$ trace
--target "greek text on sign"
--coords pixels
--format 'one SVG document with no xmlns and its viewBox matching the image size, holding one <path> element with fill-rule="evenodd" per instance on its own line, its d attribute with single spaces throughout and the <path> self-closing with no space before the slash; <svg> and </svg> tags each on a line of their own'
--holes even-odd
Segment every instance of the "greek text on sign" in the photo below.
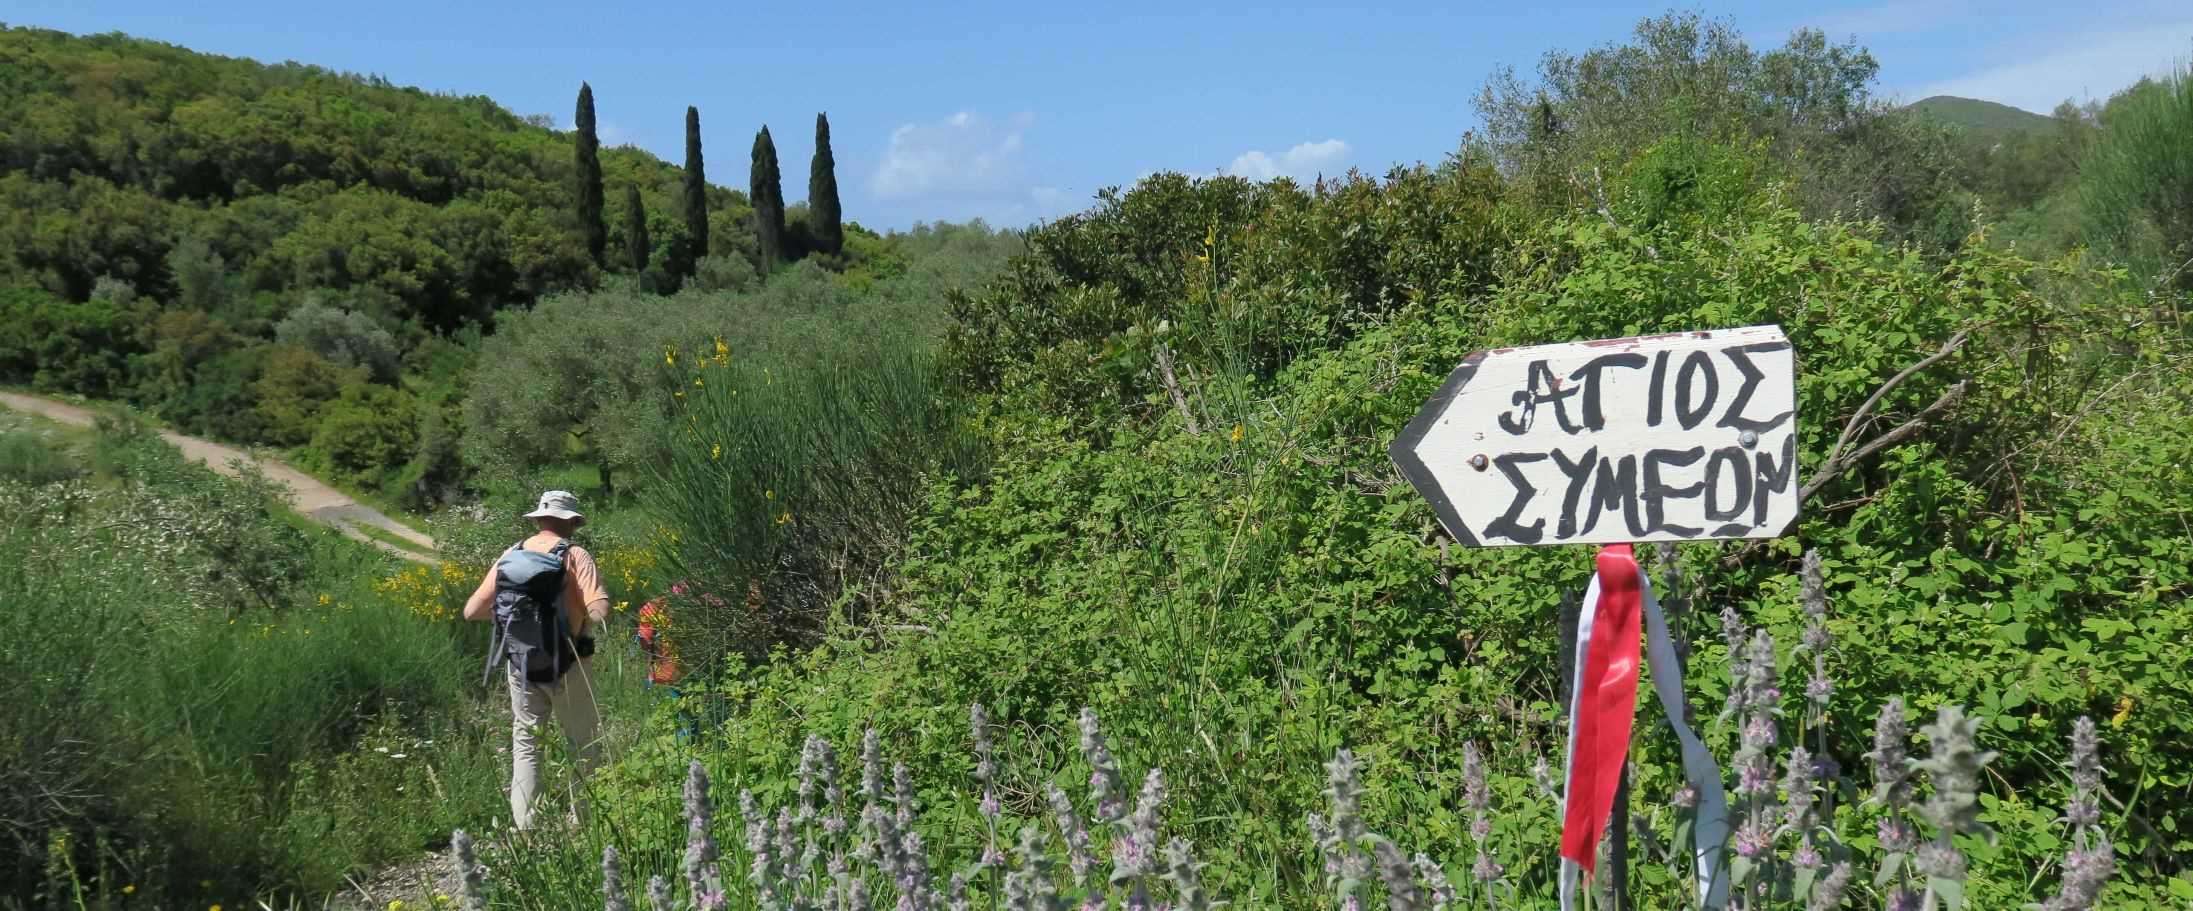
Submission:
<svg viewBox="0 0 2193 911">
<path fill-rule="evenodd" d="M 1776 537 L 1797 517 L 1794 363 L 1791 346 L 1778 326 L 1753 327 L 1483 351 L 1468 356 L 1392 445 L 1390 453 L 1405 477 L 1432 503 L 1448 533 L 1467 546 L 1578 544 Z"/>
</svg>

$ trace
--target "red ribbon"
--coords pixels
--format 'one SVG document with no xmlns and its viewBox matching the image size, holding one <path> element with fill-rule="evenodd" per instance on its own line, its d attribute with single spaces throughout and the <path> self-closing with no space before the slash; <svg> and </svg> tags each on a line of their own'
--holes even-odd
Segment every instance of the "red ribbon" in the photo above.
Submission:
<svg viewBox="0 0 2193 911">
<path fill-rule="evenodd" d="M 1629 543 L 1604 546 L 1595 560 L 1599 590 L 1587 654 L 1576 676 L 1575 716 L 1571 728 L 1572 747 L 1560 854 L 1590 872 L 1595 867 L 1598 841 L 1606 828 L 1631 738 L 1640 663 L 1640 572 Z"/>
</svg>

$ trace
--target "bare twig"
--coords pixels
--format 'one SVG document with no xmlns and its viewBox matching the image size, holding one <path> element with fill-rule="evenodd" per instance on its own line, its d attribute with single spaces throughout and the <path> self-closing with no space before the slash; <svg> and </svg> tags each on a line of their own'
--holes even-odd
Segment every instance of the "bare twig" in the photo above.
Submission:
<svg viewBox="0 0 2193 911">
<path fill-rule="evenodd" d="M 1924 420 L 1952 404 L 1963 395 L 1967 382 L 1960 382 L 1912 420 L 1853 452 L 1845 451 L 1857 434 L 1871 422 L 1875 408 L 1886 395 L 1911 376 L 1948 357 L 1960 348 L 1969 337 L 1969 331 L 1959 330 L 1935 353 L 1912 364 L 1889 379 L 1870 396 L 1851 417 L 1816 474 L 1799 492 L 1800 502 L 1808 498 L 1826 483 L 1866 456 L 1915 433 Z"/>
<path fill-rule="evenodd" d="M 1174 405 L 1184 419 L 1188 432 L 1192 434 L 1200 434 L 1199 423 L 1190 411 L 1174 370 L 1172 355 L 1168 347 L 1160 341 L 1155 347 L 1154 352 L 1164 385 Z"/>
<path fill-rule="evenodd" d="M 1891 378 L 1873 393 L 1852 416 L 1830 452 L 1827 462 L 1832 463 L 1860 429 L 1881 399 L 1907 378 L 1954 353 L 1969 338 L 1969 332 L 1961 330 L 1951 337 L 1936 353 L 1913 364 Z"/>
<path fill-rule="evenodd" d="M 1906 422 L 1874 439 L 1846 456 L 1839 456 L 1824 464 L 1821 471 L 1799 491 L 1800 502 L 1810 498 L 1821 486 L 1838 476 L 1850 466 L 1887 447 L 1900 442 L 1913 435 L 1930 420 L 1953 406 L 1962 398 L 1969 386 L 1969 380 L 1960 380 L 1932 403 Z"/>
</svg>

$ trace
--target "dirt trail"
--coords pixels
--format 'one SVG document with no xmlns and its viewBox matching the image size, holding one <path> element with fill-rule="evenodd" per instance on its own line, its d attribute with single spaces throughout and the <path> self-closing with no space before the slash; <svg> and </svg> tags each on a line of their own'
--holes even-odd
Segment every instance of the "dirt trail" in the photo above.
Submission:
<svg viewBox="0 0 2193 911">
<path fill-rule="evenodd" d="M 234 448 L 164 430 L 160 436 L 192 458 L 227 476 L 236 474 L 232 461 L 247 463 L 290 493 L 292 507 L 302 515 L 334 528 L 343 534 L 415 562 L 432 563 L 433 539 L 279 461 L 257 458 Z M 0 391 L 0 405 L 67 424 L 91 427 L 97 415 L 87 409 L 50 399 Z M 403 548 L 369 536 L 358 528 L 365 525 L 408 543 Z"/>
</svg>

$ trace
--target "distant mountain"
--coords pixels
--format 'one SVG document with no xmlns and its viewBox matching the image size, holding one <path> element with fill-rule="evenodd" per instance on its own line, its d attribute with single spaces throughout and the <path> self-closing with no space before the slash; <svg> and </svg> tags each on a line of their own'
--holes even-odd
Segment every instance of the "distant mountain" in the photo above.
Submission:
<svg viewBox="0 0 2193 911">
<path fill-rule="evenodd" d="M 1943 95 L 1925 98 L 1910 105 L 1906 109 L 1958 126 L 1975 133 L 2002 135 L 2044 129 L 2053 121 L 2050 117 L 1991 101 Z"/>
</svg>

